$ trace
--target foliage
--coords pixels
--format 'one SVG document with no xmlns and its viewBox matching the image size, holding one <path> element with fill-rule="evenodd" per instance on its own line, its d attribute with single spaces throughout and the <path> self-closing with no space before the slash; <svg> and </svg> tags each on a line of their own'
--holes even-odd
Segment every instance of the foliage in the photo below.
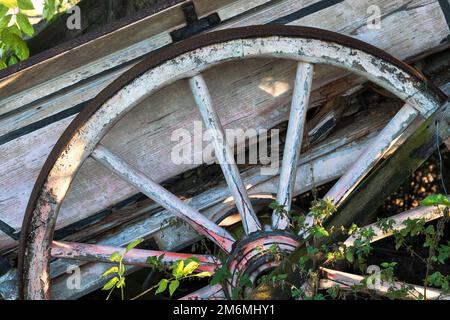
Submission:
<svg viewBox="0 0 450 320">
<path fill-rule="evenodd" d="M 200 278 L 211 277 L 213 273 L 206 271 L 200 272 L 196 272 L 200 265 L 199 259 L 192 257 L 187 259 L 175 261 L 172 265 L 168 267 L 162 264 L 163 255 L 157 258 L 152 257 L 146 260 L 148 263 L 155 268 L 165 273 L 167 277 L 160 280 L 158 284 L 146 290 L 132 299 L 135 300 L 156 289 L 155 294 L 162 294 L 168 290 L 170 297 L 171 297 L 179 287 L 181 282 L 184 280 L 195 278 Z M 167 268 L 170 272 L 166 272 Z"/>
<path fill-rule="evenodd" d="M 160 294 L 166 292 L 167 288 L 171 297 L 179 287 L 182 280 L 193 278 L 201 278 L 210 277 L 212 274 L 206 271 L 200 272 L 196 272 L 200 265 L 199 259 L 193 257 L 183 260 L 178 260 L 169 266 L 165 265 L 164 260 L 165 255 L 163 254 L 157 257 L 153 256 L 148 257 L 146 261 L 149 266 L 157 270 L 165 273 L 168 277 L 160 280 L 158 284 L 154 286 L 133 298 L 133 300 L 139 298 L 148 293 L 156 289 L 155 294 Z M 115 252 L 111 255 L 109 260 L 116 264 L 103 273 L 100 277 L 110 277 L 114 275 L 104 286 L 101 290 L 110 291 L 107 297 L 107 301 L 115 289 L 121 289 L 121 294 L 122 300 L 124 300 L 125 274 L 125 267 L 123 261 L 127 253 L 143 242 L 145 239 L 136 239 L 127 246 L 122 254 Z"/>
<path fill-rule="evenodd" d="M 122 301 L 124 298 L 125 276 L 125 267 L 123 261 L 127 253 L 145 240 L 141 239 L 138 239 L 128 244 L 123 253 L 115 252 L 110 256 L 109 260 L 116 264 L 104 272 L 100 277 L 107 277 L 113 275 L 115 275 L 103 286 L 102 290 L 109 291 L 107 298 L 108 300 L 113 291 L 117 288 L 121 290 Z"/>
<path fill-rule="evenodd" d="M 27 44 L 24 37 L 32 37 L 35 31 L 30 21 L 30 16 L 33 12 L 35 8 L 31 0 L 0 0 L 0 70 L 24 60 L 28 59 L 30 52 Z M 43 18 L 48 22 L 52 21 L 57 14 L 63 8 L 65 8 L 74 1 L 62 0 L 42 0 L 44 3 Z"/>
<path fill-rule="evenodd" d="M 290 285 L 292 297 L 296 299 L 313 300 L 322 300 L 326 298 L 336 299 L 347 295 L 339 287 L 332 287 L 320 293 L 318 284 L 322 268 L 340 261 L 345 261 L 357 268 L 363 273 L 367 273 L 367 259 L 372 252 L 371 242 L 376 234 L 372 227 L 360 228 L 354 223 L 348 228 L 342 227 L 338 230 L 326 227 L 326 220 L 333 215 L 336 211 L 330 199 L 315 200 L 309 214 L 313 221 L 312 225 L 307 225 L 305 216 L 297 216 L 295 224 L 291 225 L 292 231 L 300 231 L 304 234 L 309 235 L 306 242 L 306 254 L 301 257 L 295 267 L 306 279 L 304 287 L 300 288 L 286 282 L 287 275 L 283 274 L 279 276 L 265 275 L 260 281 L 274 285 Z M 425 219 L 408 219 L 402 222 L 402 226 L 396 226 L 395 219 L 379 219 L 376 225 L 384 234 L 392 234 L 395 238 L 396 249 L 404 248 L 413 255 L 419 258 L 425 265 L 427 270 L 424 281 L 424 294 L 417 292 L 413 286 L 399 282 L 395 274 L 396 262 L 382 262 L 378 276 L 379 284 L 386 288 L 386 297 L 394 299 L 412 297 L 419 300 L 427 299 L 427 288 L 430 284 L 440 289 L 445 293 L 449 292 L 449 284 L 450 276 L 446 276 L 438 272 L 431 273 L 435 264 L 444 264 L 450 256 L 450 243 L 443 244 L 439 242 L 443 234 L 444 226 L 448 222 L 450 202 L 445 195 L 434 195 L 428 197 L 421 202 L 422 206 L 437 206 L 438 210 L 444 210 L 444 216 L 435 226 L 427 224 Z M 422 258 L 407 244 L 410 237 L 424 236 L 423 247 L 428 248 L 428 258 Z M 351 286 L 349 291 L 362 292 L 373 296 L 373 276 L 363 276 L 361 283 Z M 330 244 L 328 240 L 323 242 L 337 232 L 351 237 L 353 241 L 351 245 L 340 242 Z M 276 203 L 270 206 L 282 215 L 293 217 L 293 213 L 282 212 L 284 207 Z"/>
<path fill-rule="evenodd" d="M 376 234 L 374 227 L 360 227 L 354 224 L 348 227 L 327 227 L 327 220 L 337 211 L 331 199 L 314 200 L 307 219 L 304 215 L 299 215 L 292 212 L 285 212 L 283 207 L 274 202 L 269 206 L 281 215 L 289 216 L 293 222 L 290 227 L 292 232 L 303 232 L 307 237 L 305 243 L 305 253 L 291 268 L 305 278 L 303 287 L 298 287 L 289 282 L 288 274 L 267 274 L 259 278 L 256 285 L 264 283 L 276 286 L 289 286 L 293 299 L 318 300 L 347 298 L 349 294 L 366 294 L 372 297 L 377 295 L 375 287 L 381 285 L 387 298 L 395 299 L 414 298 L 418 300 L 427 300 L 427 287 L 434 286 L 446 293 L 450 292 L 449 286 L 450 276 L 434 270 L 435 265 L 445 264 L 450 257 L 450 242 L 441 243 L 444 227 L 449 219 L 450 201 L 443 195 L 435 195 L 426 198 L 420 203 L 425 206 L 436 206 L 436 210 L 443 210 L 443 218 L 439 220 L 436 226 L 426 223 L 426 219 L 407 219 L 400 224 L 390 218 L 378 220 L 374 225 L 385 234 L 394 236 L 396 249 L 404 249 L 424 263 L 426 267 L 423 294 L 417 291 L 414 286 L 400 282 L 396 275 L 397 261 L 381 262 L 376 279 L 367 266 L 367 259 L 373 251 L 371 243 Z M 194 258 L 176 261 L 168 265 L 164 263 L 164 255 L 157 257 L 149 257 L 146 263 L 167 275 L 157 284 L 134 298 L 138 298 L 153 290 L 158 294 L 168 292 L 170 297 L 179 288 L 181 281 L 192 278 L 211 277 L 210 285 L 229 283 L 232 275 L 225 264 L 215 270 L 214 274 L 207 272 L 196 272 L 200 262 Z M 320 290 L 319 283 L 323 274 L 322 269 L 338 262 L 344 262 L 359 269 L 364 275 L 361 282 L 342 288 L 334 285 L 326 290 Z M 137 240 L 128 246 L 123 255 L 113 254 L 110 260 L 118 264 L 105 272 L 102 276 L 115 275 L 102 289 L 111 291 L 118 287 L 123 291 L 125 283 L 123 259 L 127 252 L 143 241 Z M 260 246 L 255 248 L 260 256 L 267 255 L 280 263 L 292 263 L 278 245 L 274 244 L 267 248 Z M 246 288 L 253 288 L 255 284 L 244 274 L 239 274 L 237 283 L 231 290 L 231 299 L 238 299 Z M 410 237 L 423 237 L 423 247 L 428 249 L 428 257 L 422 258 L 408 243 Z M 352 240 L 344 242 L 326 241 L 337 233 Z M 312 221 L 308 225 L 305 221 Z"/>
</svg>

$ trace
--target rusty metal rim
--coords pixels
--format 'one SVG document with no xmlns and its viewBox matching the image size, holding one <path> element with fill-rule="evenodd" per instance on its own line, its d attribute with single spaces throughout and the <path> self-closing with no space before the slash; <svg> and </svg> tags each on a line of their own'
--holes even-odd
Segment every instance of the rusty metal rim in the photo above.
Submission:
<svg viewBox="0 0 450 320">
<path fill-rule="evenodd" d="M 18 267 L 19 291 L 23 299 L 23 256 L 25 251 L 26 239 L 33 212 L 41 191 L 52 168 L 62 152 L 64 147 L 70 140 L 76 132 L 77 128 L 84 124 L 101 106 L 117 92 L 136 78 L 153 68 L 184 53 L 206 46 L 233 40 L 277 36 L 320 40 L 338 44 L 362 51 L 379 58 L 403 70 L 419 83 L 423 83 L 426 91 L 439 101 L 444 101 L 447 97 L 422 75 L 416 70 L 381 50 L 358 40 L 332 32 L 315 28 L 291 26 L 257 26 L 228 29 L 197 36 L 169 47 L 163 48 L 154 52 L 141 62 L 117 79 L 110 85 L 98 94 L 71 123 L 59 139 L 42 168 L 31 194 L 22 225 L 19 247 L 19 262 Z"/>
</svg>

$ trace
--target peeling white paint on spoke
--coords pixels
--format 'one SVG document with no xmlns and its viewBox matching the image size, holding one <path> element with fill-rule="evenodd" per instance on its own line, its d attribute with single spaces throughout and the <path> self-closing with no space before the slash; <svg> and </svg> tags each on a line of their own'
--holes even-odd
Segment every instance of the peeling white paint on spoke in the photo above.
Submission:
<svg viewBox="0 0 450 320">
<path fill-rule="evenodd" d="M 368 229 L 372 228 L 375 234 L 371 241 L 372 242 L 378 241 L 392 235 L 394 231 L 399 231 L 406 228 L 405 221 L 409 219 L 413 220 L 416 219 L 423 219 L 428 222 L 434 220 L 441 218 L 443 216 L 445 207 L 443 206 L 431 206 L 427 207 L 419 207 L 409 210 L 388 218 L 393 220 L 394 222 L 391 229 L 385 232 L 379 227 L 377 223 L 374 223 L 364 227 L 361 229 Z M 347 246 L 352 246 L 356 239 L 352 236 L 347 239 L 344 243 Z"/>
<path fill-rule="evenodd" d="M 188 223 L 198 232 L 214 242 L 227 252 L 231 252 L 233 243 L 235 242 L 233 236 L 187 204 L 157 183 L 152 180 L 144 174 L 131 166 L 121 159 L 113 154 L 103 146 L 99 145 L 91 154 L 93 158 L 134 186 L 147 196 L 160 204 L 160 205 Z"/>
<path fill-rule="evenodd" d="M 211 136 L 215 149 L 215 153 L 221 167 L 231 193 L 235 201 L 238 210 L 241 216 L 246 235 L 261 230 L 262 228 L 253 208 L 244 184 L 240 176 L 240 173 L 235 162 L 234 155 L 229 145 L 227 144 L 224 131 L 219 118 L 213 106 L 211 97 L 204 79 L 202 75 L 197 75 L 189 79 L 190 86 L 195 100 L 198 107 L 204 123 Z"/>
<path fill-rule="evenodd" d="M 65 242 L 53 241 L 52 245 L 51 254 L 53 258 L 77 260 L 92 262 L 96 262 L 111 263 L 110 256 L 116 252 L 121 255 L 125 253 L 125 248 L 91 244 Z M 124 255 L 123 264 L 144 267 L 151 267 L 151 265 L 147 263 L 147 258 L 152 257 L 156 257 L 157 258 L 163 256 L 161 262 L 170 268 L 172 263 L 179 260 L 183 260 L 194 257 L 198 259 L 200 266 L 196 269 L 199 271 L 204 271 L 213 272 L 218 264 L 213 256 L 207 255 L 200 255 L 184 253 L 179 253 L 163 251 L 133 249 L 130 250 Z"/>
<path fill-rule="evenodd" d="M 292 199 L 300 150 L 301 148 L 304 129 L 312 82 L 314 71 L 313 65 L 308 63 L 299 62 L 297 66 L 297 70 L 292 99 L 289 121 L 284 150 L 282 166 L 280 174 L 280 180 L 277 195 L 277 203 L 284 206 L 284 208 L 288 213 L 291 208 L 291 199 Z M 289 220 L 286 216 L 274 211 L 272 215 L 272 225 L 273 229 L 286 229 L 289 224 Z"/>
<path fill-rule="evenodd" d="M 396 142 L 410 125 L 416 120 L 419 115 L 418 111 L 407 102 L 383 129 L 375 139 L 373 143 L 367 147 L 358 159 L 352 166 L 337 182 L 328 192 L 325 197 L 332 199 L 333 203 L 338 207 L 367 175 L 388 153 L 393 151 L 392 148 Z M 307 216 L 304 224 L 312 225 L 313 217 Z M 303 238 L 308 234 L 302 233 Z"/>
<path fill-rule="evenodd" d="M 339 205 L 365 176 L 390 150 L 392 146 L 419 114 L 419 112 L 409 104 L 405 104 L 401 109 L 379 134 L 373 144 L 370 145 L 362 154 L 352 167 L 332 188 L 326 195 L 334 200 L 335 205 Z"/>
</svg>

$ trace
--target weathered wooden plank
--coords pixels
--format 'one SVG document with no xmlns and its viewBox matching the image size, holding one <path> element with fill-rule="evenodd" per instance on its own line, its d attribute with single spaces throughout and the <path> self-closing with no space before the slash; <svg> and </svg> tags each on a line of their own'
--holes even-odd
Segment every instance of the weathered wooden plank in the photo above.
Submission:
<svg viewBox="0 0 450 320">
<path fill-rule="evenodd" d="M 66 242 L 60 242 L 54 241 L 52 246 L 51 253 L 52 257 L 55 258 L 93 262 L 111 263 L 110 259 L 111 255 L 117 252 L 120 256 L 125 253 L 125 248 L 114 247 L 97 245 Z M 150 257 L 158 258 L 162 256 L 161 262 L 169 267 L 176 261 L 192 258 L 198 259 L 200 266 L 195 270 L 202 271 L 213 272 L 218 267 L 218 263 L 214 257 L 206 255 L 199 255 L 193 254 L 168 252 L 151 250 L 133 249 L 126 252 L 122 261 L 123 264 L 128 265 L 132 265 L 142 267 L 152 267 L 146 260 Z"/>
<path fill-rule="evenodd" d="M 432 206 L 428 207 L 418 207 L 401 213 L 388 218 L 393 221 L 392 229 L 386 232 L 379 227 L 377 222 L 364 227 L 361 229 L 372 229 L 375 235 L 371 240 L 371 242 L 375 242 L 390 236 L 395 232 L 393 231 L 399 231 L 406 228 L 404 222 L 408 220 L 423 219 L 427 222 L 435 220 L 441 218 L 444 214 L 444 206 Z M 356 238 L 353 236 L 351 236 L 343 243 L 347 246 L 352 246 Z"/>
<path fill-rule="evenodd" d="M 119 29 L 52 57 L 28 68 L 11 75 L 3 79 L 3 87 L 0 93 L 0 115 L 15 109 L 13 101 L 18 106 L 22 106 L 104 71 L 130 61 L 171 42 L 169 31 L 183 26 L 186 22 L 181 7 L 181 3 L 156 14 L 145 17 L 133 23 L 120 27 Z M 209 14 L 221 7 L 225 7 L 233 2 L 229 0 L 214 0 L 210 1 L 194 0 L 196 10 L 200 16 Z M 231 16 L 240 13 L 240 8 L 235 6 L 230 10 L 239 10 L 235 13 L 229 12 Z M 225 12 L 230 11 L 223 8 Z"/>
<path fill-rule="evenodd" d="M 2 203 L 6 203 L 9 208 L 13 205 L 8 204 L 15 203 L 13 206 L 16 207 L 18 212 L 23 212 L 23 211 L 27 197 L 26 194 L 28 194 L 32 186 L 32 182 L 37 173 L 39 166 L 39 161 L 41 161 L 45 158 L 45 154 L 40 154 L 35 158 L 29 159 L 31 160 L 25 168 L 28 170 L 30 168 L 31 170 L 27 173 L 23 172 L 23 168 L 17 160 L 23 157 L 19 150 L 14 150 L 13 153 L 19 153 L 17 158 L 12 160 L 20 166 L 23 175 L 28 177 L 20 183 L 20 186 L 16 188 L 11 181 L 5 182 L 7 188 L 3 189 L 8 191 L 2 198 Z M 16 228 L 20 227 L 19 218 L 14 224 L 13 220 L 14 214 L 8 214 L 8 217 L 1 217 L 10 223 Z M 48 146 L 50 145 L 52 140 L 51 137 L 43 137 L 42 140 L 44 140 Z M 20 200 L 15 202 L 14 195 L 21 195 Z M 36 164 L 36 167 L 32 168 L 28 167 L 31 164 L 29 163 Z M 17 172 L 14 172 L 13 175 L 17 175 Z M 27 147 L 21 148 L 23 151 Z M 5 180 L 9 180 L 7 175 Z M 36 145 L 34 141 L 32 145 Z M 56 137 L 53 137 L 54 142 Z M 95 186 L 100 188 L 100 185 Z M 50 127 L 46 128 L 50 130 Z M 10 157 L 9 153 L 8 155 L 9 159 Z M 104 202 L 102 205 L 106 205 Z M 3 209 L 2 212 L 6 212 Z M 14 190 L 9 189 L 13 188 Z M 24 184 L 26 187 L 24 188 Z M 44 146 L 45 144 L 41 145 Z M 13 148 L 9 149 L 12 150 Z"/>
<path fill-rule="evenodd" d="M 403 59 L 409 56 L 414 52 L 421 52 L 438 45 L 448 32 L 438 4 L 433 2 L 415 1 L 408 3 L 404 1 L 395 2 L 383 1 L 379 4 L 383 16 L 389 17 L 389 25 L 379 29 L 367 29 L 362 22 L 367 21 L 369 16 L 366 11 L 366 6 L 347 1 L 302 18 L 292 24 L 308 25 L 349 34 L 385 49 Z M 83 102 L 96 94 L 95 93 L 76 99 L 66 98 L 64 103 L 57 103 L 57 97 L 51 98 L 49 102 L 37 102 L 28 106 L 23 115 L 15 114 L 8 116 L 8 122 L 0 121 L 0 132 L 10 132 L 12 123 L 17 124 L 11 128 L 17 129 L 67 108 L 75 101 Z M 255 24 L 267 23 L 280 15 L 284 15 L 307 6 L 318 1 L 299 2 L 295 1 L 280 1 L 269 8 L 265 8 L 220 26 L 216 29 Z M 87 83 L 107 83 L 132 66 L 125 65 L 117 70 L 111 70 L 111 74 L 101 75 L 100 79 L 92 79 Z M 418 27 L 406 33 L 394 32 L 402 38 L 394 43 L 391 39 L 391 28 L 395 30 L 400 29 L 404 26 L 409 26 L 412 22 Z M 91 86 L 85 83 L 85 78 L 83 82 L 75 87 L 83 86 L 79 91 L 85 92 L 88 88 L 92 90 Z M 131 48 L 123 55 L 127 56 L 140 51 L 135 48 Z M 347 17 L 357 11 L 359 20 Z M 39 92 L 49 92 L 44 88 L 40 88 Z M 427 33 L 428 29 L 435 29 L 433 33 Z M 418 23 L 426 22 L 425 26 L 417 25 Z M 328 19 L 329 15 L 336 16 L 334 19 Z M 154 48 L 158 47 L 155 39 Z M 14 106 L 19 106 L 16 99 Z M 233 4 L 238 7 L 241 2 Z M 336 11 L 344 13 L 336 15 Z M 389 32 L 385 32 L 389 26 Z M 358 29 L 357 33 L 352 31 Z M 85 71 L 81 74 L 89 73 Z"/>
<path fill-rule="evenodd" d="M 364 278 L 363 276 L 348 273 L 325 268 L 321 268 L 325 278 L 324 278 L 332 282 L 324 281 L 321 282 L 321 288 L 326 289 L 335 286 L 345 288 L 347 288 L 359 285 L 363 282 Z M 391 284 L 379 281 L 381 282 L 372 289 L 373 291 L 381 295 L 387 295 L 391 289 L 400 290 L 406 285 L 412 286 L 413 290 L 409 290 L 405 299 L 419 300 L 419 296 L 424 296 L 425 290 L 424 286 L 412 285 L 400 282 L 396 282 Z M 445 294 L 444 292 L 433 288 L 427 288 L 426 292 L 427 298 L 431 300 L 449 300 L 450 296 Z"/>
<path fill-rule="evenodd" d="M 193 123 L 201 120 L 187 84 L 181 80 L 147 99 L 121 120 L 105 139 L 104 143 L 114 151 L 119 150 L 119 155 L 138 155 L 131 163 L 146 172 L 152 172 L 152 178 L 161 181 L 194 167 L 194 165 L 174 165 L 171 160 L 171 148 L 177 143 L 170 140 L 173 130 L 185 128 L 192 137 L 195 129 Z M 206 72 L 205 76 L 211 86 L 215 104 L 225 128 L 269 128 L 280 122 L 287 120 L 292 80 L 296 69 L 290 68 L 296 64 L 290 61 L 280 61 L 274 66 L 270 60 L 256 60 L 235 62 Z M 55 123 L 0 146 L 0 174 L 0 219 L 17 229 L 21 226 L 22 217 L 35 180 L 52 146 L 73 117 Z M 64 226 L 100 210 L 135 193 L 135 189 L 116 178 L 99 165 L 88 159 L 81 169 L 73 184 L 59 216 L 59 226 Z M 327 87 L 312 94 L 312 107 L 327 97 L 342 93 L 346 88 L 347 80 L 337 83 L 335 88 Z M 316 73 L 316 85 L 329 83 L 326 69 L 318 69 Z M 82 197 L 85 210 L 81 217 L 76 204 Z M 229 105 L 240 106 L 238 114 Z M 107 194 L 113 194 L 118 198 L 108 199 Z M 351 83 L 358 82 L 357 78 L 352 78 Z"/>
</svg>

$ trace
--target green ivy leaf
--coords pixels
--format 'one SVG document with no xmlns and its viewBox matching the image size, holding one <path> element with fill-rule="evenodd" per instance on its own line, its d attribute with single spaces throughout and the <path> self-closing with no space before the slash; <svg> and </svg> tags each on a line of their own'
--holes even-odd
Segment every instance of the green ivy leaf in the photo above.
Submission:
<svg viewBox="0 0 450 320">
<path fill-rule="evenodd" d="M 113 262 L 119 262 L 121 260 L 121 256 L 117 251 L 112 254 L 111 255 L 109 258 L 110 261 Z"/>
<path fill-rule="evenodd" d="M 195 276 L 198 278 L 203 278 L 210 277 L 214 274 L 211 272 L 204 271 L 204 272 L 197 273 Z"/>
<path fill-rule="evenodd" d="M 440 247 L 438 249 L 438 259 L 439 263 L 444 264 L 445 264 L 445 262 L 450 256 L 450 246 L 448 245 L 440 245 Z"/>
<path fill-rule="evenodd" d="M 45 0 L 43 10 L 43 18 L 47 21 L 51 21 L 54 17 L 56 13 L 57 9 L 55 0 Z"/>
<path fill-rule="evenodd" d="M 426 206 L 443 205 L 449 207 L 450 207 L 450 202 L 448 198 L 445 195 L 439 194 L 435 195 L 431 195 L 427 197 L 420 202 L 422 206 Z"/>
<path fill-rule="evenodd" d="M 18 63 L 19 63 L 19 61 L 15 55 L 11 55 L 8 59 L 8 61 L 7 65 L 10 66 L 14 65 Z"/>
<path fill-rule="evenodd" d="M 105 277 L 109 275 L 114 273 L 118 273 L 118 268 L 119 267 L 115 266 L 113 267 L 112 267 L 105 271 L 101 276 L 101 277 Z"/>
<path fill-rule="evenodd" d="M 105 286 L 101 289 L 104 290 L 109 290 L 111 289 L 118 283 L 119 279 L 118 277 L 115 277 L 111 279 L 104 285 Z"/>
<path fill-rule="evenodd" d="M 182 272 L 183 276 L 186 276 L 191 274 L 199 267 L 199 263 L 194 261 L 191 261 L 185 266 Z"/>
<path fill-rule="evenodd" d="M 4 29 L 4 28 L 8 27 L 9 24 L 11 20 L 12 16 L 13 15 L 9 14 L 5 16 L 1 19 L 0 20 L 0 29 Z"/>
<path fill-rule="evenodd" d="M 354 256 L 352 252 L 351 251 L 347 251 L 345 257 L 346 255 L 346 258 L 348 262 L 353 263 L 354 261 Z"/>
<path fill-rule="evenodd" d="M 5 45 L 14 52 L 17 57 L 22 61 L 27 59 L 29 56 L 29 51 L 28 47 L 26 43 L 20 36 L 15 33 L 15 28 L 11 27 L 10 28 L 4 29 L 2 32 L 2 40 Z"/>
<path fill-rule="evenodd" d="M 34 33 L 34 29 L 33 27 L 26 16 L 21 13 L 18 13 L 16 16 L 16 20 L 19 27 L 21 31 L 22 31 L 27 35 L 31 37 Z"/>
<path fill-rule="evenodd" d="M 306 265 L 306 262 L 311 258 L 308 256 L 302 256 L 301 258 L 300 256 L 299 263 L 300 268 L 304 269 Z"/>
<path fill-rule="evenodd" d="M 170 282 L 169 289 L 170 296 L 172 296 L 175 291 L 176 291 L 180 284 L 181 283 L 177 280 L 174 280 Z"/>
<path fill-rule="evenodd" d="M 33 10 L 34 8 L 34 6 L 31 0 L 18 0 L 17 3 L 18 3 L 18 7 L 22 10 Z"/>
<path fill-rule="evenodd" d="M 159 294 L 164 292 L 167 288 L 169 281 L 170 280 L 165 279 L 163 279 L 159 281 L 157 290 L 156 290 L 155 294 Z"/>
<path fill-rule="evenodd" d="M 0 70 L 3 69 L 7 68 L 7 64 L 4 62 L 6 61 L 0 60 Z"/>
<path fill-rule="evenodd" d="M 184 260 L 179 260 L 181 261 L 176 262 L 174 266 L 173 267 L 173 276 L 178 279 L 179 278 L 183 276 L 184 264 Z"/>
<path fill-rule="evenodd" d="M 139 239 L 137 239 L 128 244 L 126 248 L 126 252 L 130 251 L 131 250 L 140 244 L 145 240 L 141 238 Z"/>
<path fill-rule="evenodd" d="M 18 5 L 17 0 L 0 0 L 0 5 L 6 6 L 6 7 L 10 8 L 14 8 L 18 7 Z"/>
<path fill-rule="evenodd" d="M 2 4 L 0 4 L 0 18 L 5 16 L 9 10 L 10 9 L 6 6 Z"/>
</svg>

